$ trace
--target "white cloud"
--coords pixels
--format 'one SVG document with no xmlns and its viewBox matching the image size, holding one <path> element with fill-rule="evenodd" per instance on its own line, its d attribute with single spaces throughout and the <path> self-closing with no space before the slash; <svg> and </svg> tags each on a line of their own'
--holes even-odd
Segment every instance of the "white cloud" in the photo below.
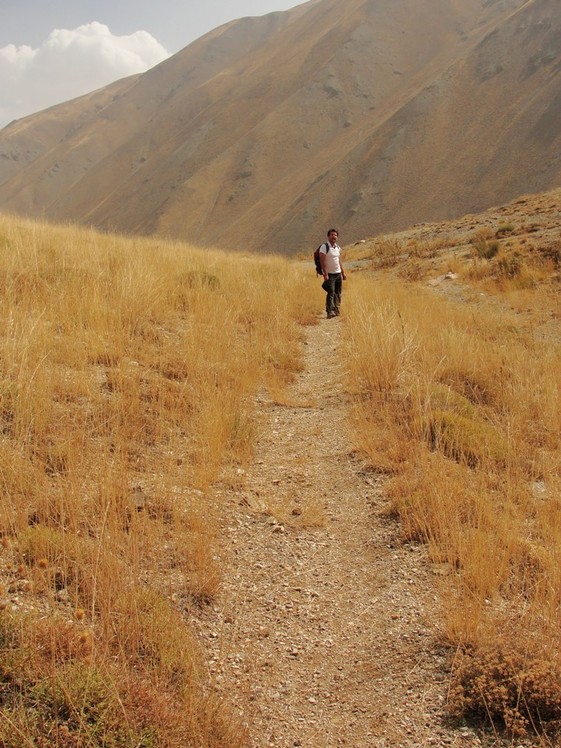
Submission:
<svg viewBox="0 0 561 748">
<path fill-rule="evenodd" d="M 114 36 L 106 25 L 95 21 L 72 30 L 58 29 L 52 31 L 44 43 L 37 49 L 10 44 L 0 49 L 0 127 L 15 119 L 94 90 L 125 76 L 146 71 L 170 55 L 157 40 L 144 30 L 125 36 Z"/>
</svg>

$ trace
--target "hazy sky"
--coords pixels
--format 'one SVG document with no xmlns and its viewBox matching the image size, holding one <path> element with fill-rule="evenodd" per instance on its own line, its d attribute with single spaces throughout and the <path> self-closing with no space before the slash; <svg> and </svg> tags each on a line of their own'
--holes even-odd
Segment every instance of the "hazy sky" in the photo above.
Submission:
<svg viewBox="0 0 561 748">
<path fill-rule="evenodd" d="M 232 19 L 287 9 L 302 4 L 300 0 L 0 0 L 0 128 L 14 119 L 93 90 L 125 76 L 145 71 L 208 31 Z"/>
</svg>

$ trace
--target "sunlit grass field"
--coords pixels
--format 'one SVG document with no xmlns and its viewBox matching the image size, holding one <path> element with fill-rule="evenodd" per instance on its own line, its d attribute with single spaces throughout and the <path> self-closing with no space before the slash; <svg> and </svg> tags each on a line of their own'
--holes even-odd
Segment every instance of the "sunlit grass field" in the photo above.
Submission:
<svg viewBox="0 0 561 748">
<path fill-rule="evenodd" d="M 251 397 L 262 386 L 280 393 L 300 366 L 302 325 L 317 321 L 311 277 L 302 267 L 277 258 L 200 251 L 183 244 L 118 237 L 70 227 L 61 228 L 4 217 L 0 221 L 0 569 L 3 587 L 0 591 L 0 700 L 0 744 L 8 748 L 27 746 L 244 746 L 246 735 L 227 707 L 206 691 L 204 664 L 186 620 L 186 610 L 211 602 L 221 581 L 213 550 L 219 530 L 207 489 L 223 474 L 249 460 L 258 424 Z"/>
<path fill-rule="evenodd" d="M 219 702 L 209 689 L 204 659 L 187 621 L 192 612 L 214 600 L 222 580 L 215 553 L 221 530 L 212 486 L 231 479 L 250 461 L 259 426 L 253 395 L 265 387 L 279 400 L 300 366 L 305 325 L 315 324 L 324 299 L 310 265 L 278 258 L 227 254 L 154 239 L 132 239 L 2 217 L 0 223 L 0 744 L 6 748 L 107 746 L 231 748 L 248 745 L 248 737 L 228 703 Z M 557 244 L 533 255 L 509 226 L 498 232 L 475 230 L 471 236 L 408 242 L 388 236 L 354 252 L 364 271 L 351 272 L 344 292 L 342 351 L 355 445 L 376 472 L 387 476 L 385 487 L 405 542 L 426 544 L 440 594 L 441 618 L 433 623 L 438 643 L 450 652 L 450 715 L 486 722 L 514 737 L 561 721 L 561 317 Z M 446 269 L 458 276 L 462 294 L 430 289 L 425 280 Z"/>
<path fill-rule="evenodd" d="M 561 345 L 558 257 L 529 252 L 518 242 L 495 247 L 492 258 L 483 263 L 476 244 L 490 241 L 490 231 L 461 239 L 404 246 L 389 238 L 380 240 L 367 256 L 376 272 L 353 277 L 353 293 L 346 298 L 346 354 L 357 444 L 374 470 L 387 475 L 386 486 L 405 541 L 426 543 L 441 593 L 442 621 L 437 623 L 441 641 L 451 652 L 451 679 L 448 703 L 452 716 L 474 718 L 514 737 L 528 731 L 541 732 L 549 724 L 558 725 L 561 717 Z M 457 282 L 447 288 L 445 280 L 437 287 L 410 281 L 412 262 L 424 281 L 453 268 Z M 441 264 L 433 260 L 448 244 L 455 248 Z"/>
</svg>

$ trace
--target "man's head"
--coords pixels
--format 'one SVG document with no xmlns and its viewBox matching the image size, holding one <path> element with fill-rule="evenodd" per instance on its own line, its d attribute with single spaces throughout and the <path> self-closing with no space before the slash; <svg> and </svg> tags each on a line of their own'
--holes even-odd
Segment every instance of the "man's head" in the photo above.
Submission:
<svg viewBox="0 0 561 748">
<path fill-rule="evenodd" d="M 338 232 L 335 228 L 330 228 L 327 233 L 327 236 L 331 243 L 334 244 L 337 242 L 338 236 Z"/>
</svg>

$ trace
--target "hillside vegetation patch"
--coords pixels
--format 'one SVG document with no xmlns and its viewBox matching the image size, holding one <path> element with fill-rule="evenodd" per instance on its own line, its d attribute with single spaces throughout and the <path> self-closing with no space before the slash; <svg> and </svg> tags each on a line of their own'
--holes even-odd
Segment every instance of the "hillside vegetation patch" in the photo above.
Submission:
<svg viewBox="0 0 561 748">
<path fill-rule="evenodd" d="M 473 720 L 514 737 L 531 732 L 555 731 L 559 727 L 561 680 L 559 605 L 561 600 L 559 499 L 561 452 L 561 337 L 555 332 L 557 279 L 555 263 L 538 256 L 522 236 L 512 240 L 511 224 L 465 233 L 448 225 L 439 228 L 448 238 L 436 257 L 427 257 L 415 274 L 400 271 L 411 260 L 395 258 L 392 267 L 377 261 L 376 248 L 404 242 L 404 235 L 371 244 L 376 273 L 353 276 L 353 295 L 346 302 L 346 357 L 356 442 L 374 469 L 388 475 L 386 485 L 405 540 L 426 543 L 442 584 L 441 638 L 450 648 L 449 710 L 452 717 Z M 440 274 L 432 286 L 415 280 Z"/>
<path fill-rule="evenodd" d="M 240 469 L 251 456 L 257 428 L 252 396 L 262 386 L 280 392 L 300 368 L 300 326 L 316 319 L 310 277 L 283 259 L 199 251 L 187 245 L 103 235 L 90 231 L 36 224 L 1 217 L 0 230 L 6 246 L 0 259 L 0 480 L 0 644 L 2 659 L 0 678 L 0 744 L 7 746 L 189 746 L 234 748 L 246 744 L 246 734 L 228 706 L 208 695 L 203 660 L 187 620 L 190 614 L 212 601 L 221 582 L 214 549 L 219 529 L 209 489 L 221 474 Z M 270 278 L 275 277 L 275 299 L 270 296 Z"/>
</svg>

